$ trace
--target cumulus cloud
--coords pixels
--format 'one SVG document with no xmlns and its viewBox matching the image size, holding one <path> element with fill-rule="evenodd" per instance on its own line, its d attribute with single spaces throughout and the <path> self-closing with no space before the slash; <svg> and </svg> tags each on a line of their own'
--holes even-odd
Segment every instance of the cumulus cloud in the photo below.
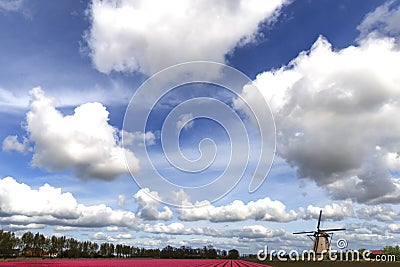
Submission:
<svg viewBox="0 0 400 267">
<path fill-rule="evenodd" d="M 147 188 L 139 190 L 134 196 L 135 201 L 139 204 L 139 210 L 138 215 L 142 218 L 146 220 L 164 220 L 166 221 L 172 219 L 173 215 L 172 211 L 166 206 L 164 206 L 162 211 L 159 211 L 158 208 L 160 204 L 156 199 L 161 199 L 157 192 L 151 191 Z"/>
<path fill-rule="evenodd" d="M 46 214 L 57 218 L 77 218 L 79 214 L 77 212 L 77 203 L 74 197 L 69 193 L 62 193 L 60 188 L 54 188 L 47 184 L 44 185 L 37 190 L 31 189 L 28 185 L 19 183 L 14 179 L 10 177 L 5 178 L 0 180 L 0 206 L 1 212 L 10 215 L 23 215 L 30 216 Z"/>
<path fill-rule="evenodd" d="M 43 90 L 39 87 L 31 90 L 31 97 L 30 110 L 26 116 L 25 128 L 29 135 L 29 141 L 34 144 L 33 152 L 32 165 L 38 167 L 51 171 L 56 171 L 72 169 L 77 176 L 83 179 L 94 178 L 106 180 L 110 180 L 115 178 L 122 174 L 128 173 L 128 170 L 125 159 L 129 162 L 131 171 L 136 172 L 139 168 L 139 161 L 135 156 L 132 151 L 123 148 L 118 137 L 118 129 L 112 126 L 108 122 L 109 113 L 101 103 L 87 103 L 75 108 L 74 114 L 65 116 L 53 106 L 52 100 L 46 96 Z M 3 149 L 5 144 L 9 147 L 13 147 L 20 150 L 24 149 L 23 144 L 17 142 L 17 137 L 7 137 L 3 143 Z"/>
<path fill-rule="evenodd" d="M 103 241 L 110 242 L 116 242 L 116 239 L 109 235 L 103 232 L 97 232 L 95 233 L 89 236 L 92 238 L 90 239 Z"/>
<path fill-rule="evenodd" d="M 179 119 L 176 123 L 176 129 L 179 131 L 183 129 L 183 130 L 187 130 L 193 128 L 194 121 L 193 120 L 193 114 L 191 113 L 186 113 L 188 114 L 184 114 L 180 115 Z"/>
<path fill-rule="evenodd" d="M 55 225 L 57 231 L 67 231 L 72 230 L 76 227 L 80 227 L 97 228 L 106 227 L 107 231 L 115 232 L 125 228 L 133 230 L 141 230 L 152 225 L 142 223 L 145 220 L 169 220 L 173 217 L 173 213 L 168 207 L 164 207 L 162 211 L 158 211 L 159 203 L 149 196 L 152 195 L 157 196 L 157 192 L 152 192 L 147 189 L 141 189 L 135 195 L 134 199 L 138 203 L 139 207 L 137 213 L 124 210 L 116 210 L 103 204 L 93 205 L 89 206 L 79 203 L 71 193 L 67 192 L 62 192 L 61 188 L 55 188 L 47 183 L 37 189 L 33 189 L 28 185 L 17 182 L 13 177 L 7 177 L 0 180 L 0 224 L 12 226 L 16 230 L 18 225 L 20 229 L 29 229 L 28 225 L 35 225 L 42 228 L 43 225 Z"/>
<path fill-rule="evenodd" d="M 209 237 L 220 239 L 232 238 L 239 242 L 262 242 L 270 242 L 279 246 L 283 243 L 299 246 L 308 245 L 306 238 L 295 236 L 282 229 L 271 229 L 260 224 L 242 226 L 238 228 L 232 227 L 227 228 L 220 224 L 212 227 L 203 227 L 191 226 L 189 222 L 173 222 L 168 224 L 159 222 L 151 224 L 143 220 L 141 212 L 136 213 L 128 211 L 113 209 L 103 204 L 90 206 L 79 203 L 72 194 L 46 184 L 34 190 L 28 185 L 21 183 L 10 177 L 0 179 L 0 222 L 3 228 L 10 230 L 25 230 L 40 229 L 50 225 L 54 226 L 56 231 L 72 231 L 78 227 L 96 229 L 94 233 L 89 235 L 91 239 L 112 242 L 116 242 L 120 240 L 132 240 L 134 235 L 125 233 L 129 230 L 138 231 L 152 234 L 181 235 L 193 235 Z M 350 229 L 368 237 L 382 238 L 382 232 L 378 232 L 379 227 L 354 226 Z M 152 198 L 147 194 L 157 194 L 148 190 L 139 190 L 136 199 L 140 205 L 146 209 L 154 204 Z M 264 205 L 268 211 L 261 213 L 260 218 L 266 213 L 278 212 L 269 210 L 270 201 L 260 200 L 238 208 L 251 210 L 252 205 L 256 210 L 258 205 Z M 324 215 L 330 218 L 336 218 L 341 210 L 332 205 L 324 207 Z M 231 204 L 214 209 L 221 209 L 224 216 L 224 210 L 234 209 L 234 205 Z M 395 233 L 398 226 L 394 224 L 385 230 Z M 308 218 L 315 216 L 315 212 L 311 214 L 313 208 L 309 208 L 310 212 Z M 357 237 L 358 241 L 362 237 Z M 281 215 L 273 215 L 278 217 Z"/>
<path fill-rule="evenodd" d="M 376 205 L 374 206 L 370 206 L 361 208 L 357 210 L 357 212 L 358 218 L 368 220 L 374 219 L 379 221 L 388 222 L 392 222 L 400 219 L 400 214 L 399 212 L 394 210 L 392 206 L 388 205 Z"/>
<path fill-rule="evenodd" d="M 361 23 L 357 28 L 360 32 L 360 39 L 364 39 L 368 36 L 373 36 L 377 37 L 382 36 L 398 36 L 400 33 L 400 5 L 394 1 L 388 1 L 382 5 L 377 7 L 374 11 L 367 14 L 364 19 Z"/>
<path fill-rule="evenodd" d="M 220 206 L 215 206 L 205 201 L 192 204 L 185 197 L 184 204 L 190 208 L 177 209 L 180 219 L 184 221 L 189 221 L 208 220 L 212 222 L 229 222 L 249 220 L 280 222 L 289 222 L 301 219 L 305 220 L 318 219 L 320 211 L 322 209 L 324 219 L 339 221 L 347 218 L 351 218 L 355 216 L 353 205 L 352 201 L 346 201 L 339 203 L 328 204 L 323 207 L 319 207 L 310 205 L 306 208 L 300 207 L 298 211 L 290 210 L 286 211 L 286 206 L 281 202 L 276 200 L 272 200 L 268 197 L 255 201 L 251 201 L 246 204 L 239 200 L 234 200 L 231 204 Z"/>
<path fill-rule="evenodd" d="M 231 203 L 227 205 L 219 206 L 218 207 L 213 205 L 207 201 L 197 202 L 193 204 L 190 203 L 187 197 L 181 195 L 180 199 L 187 208 L 176 209 L 179 213 L 179 218 L 182 220 L 187 221 L 208 220 L 212 222 L 228 222 L 248 220 L 249 219 L 266 221 L 285 222 L 293 221 L 297 219 L 297 214 L 294 210 L 286 211 L 286 206 L 281 202 L 276 200 L 274 201 L 267 197 L 256 201 L 251 201 L 246 204 L 239 200 L 235 200 Z"/>
<path fill-rule="evenodd" d="M 398 85 L 400 81 L 400 51 L 392 38 L 371 38 L 364 40 L 359 46 L 352 46 L 339 50 L 334 50 L 329 42 L 321 35 L 309 51 L 302 52 L 286 66 L 259 74 L 254 82 L 262 92 L 269 103 L 274 115 L 277 128 L 277 153 L 297 170 L 298 177 L 312 179 L 319 186 L 324 188 L 336 199 L 349 199 L 362 203 L 398 202 L 400 198 L 399 178 L 392 173 L 397 173 L 399 165 L 393 163 L 400 148 L 400 128 L 396 118 L 400 117 L 400 91 Z M 248 87 L 244 87 L 242 94 L 247 99 L 251 99 L 254 94 Z M 397 169 L 389 173 L 388 154 L 392 162 L 390 166 Z"/>
<path fill-rule="evenodd" d="M 186 228 L 185 225 L 179 222 L 175 222 L 167 225 L 163 223 L 159 223 L 152 225 L 148 224 L 144 225 L 142 229 L 146 232 L 155 233 L 160 234 L 158 233 L 172 234 L 187 235 L 191 234 L 195 234 L 195 232 L 199 233 L 200 229 L 199 231 L 194 231 L 194 230 L 190 228 Z"/>
<path fill-rule="evenodd" d="M 11 136 L 7 136 L 3 141 L 3 145 L 2 147 L 3 151 L 16 151 L 21 153 L 25 153 L 31 150 L 29 143 L 29 140 L 25 137 L 23 137 L 23 141 L 21 143 L 18 139 L 18 136 L 16 135 L 9 135 Z"/>
<path fill-rule="evenodd" d="M 133 133 L 122 130 L 121 133 L 123 138 L 123 142 L 125 146 L 133 145 L 137 144 L 142 146 L 145 145 L 149 146 L 155 144 L 156 137 L 155 134 L 149 131 L 145 133 L 139 131 L 133 132 Z"/>
<path fill-rule="evenodd" d="M 300 213 L 304 213 L 302 217 L 304 219 L 318 219 L 319 217 L 320 212 L 322 209 L 323 220 L 330 219 L 330 220 L 339 221 L 348 218 L 354 217 L 354 213 L 353 204 L 351 201 L 345 201 L 339 204 L 335 203 L 326 205 L 323 207 L 318 207 L 311 205 L 310 204 L 305 211 L 304 208 L 300 208 Z"/>
<path fill-rule="evenodd" d="M 389 231 L 391 231 L 393 233 L 400 233 L 400 225 L 398 224 L 389 224 L 388 227 Z"/>
<path fill-rule="evenodd" d="M 113 71 L 137 71 L 147 74 L 151 74 L 165 67 L 178 63 L 196 60 L 209 60 L 219 62 L 224 62 L 226 54 L 232 51 L 236 46 L 246 44 L 253 41 L 256 37 L 259 24 L 263 22 L 270 22 L 277 18 L 280 9 L 288 1 L 282 0 L 264 1 L 260 0 L 244 1 L 245 0 L 235 1 L 226 0 L 217 2 L 208 0 L 189 2 L 180 0 L 164 1 L 149 0 L 134 1 L 130 0 L 112 1 L 93 0 L 89 10 L 91 26 L 86 35 L 86 40 L 91 51 L 91 56 L 95 68 L 102 72 L 107 73 Z"/>
<path fill-rule="evenodd" d="M 288 238 L 296 239 L 297 237 L 286 231 L 282 229 L 271 229 L 261 225 L 250 225 L 244 226 L 240 228 L 226 229 L 217 229 L 209 227 L 186 227 L 183 223 L 177 222 L 166 225 L 162 223 L 158 223 L 154 225 L 145 225 L 143 228 L 144 231 L 151 233 L 159 234 L 182 235 L 198 235 L 209 236 L 215 238 L 229 238 L 252 239 L 267 239 L 270 241 L 274 240 L 279 240 L 281 241 L 285 238 L 290 239 Z"/>
<path fill-rule="evenodd" d="M 112 209 L 104 204 L 88 206 L 78 203 L 71 193 L 67 192 L 62 192 L 60 188 L 55 188 L 47 184 L 42 186 L 36 190 L 25 184 L 17 182 L 14 178 L 8 177 L 0 179 L 0 224 L 21 225 L 39 224 L 75 227 L 103 227 L 112 225 L 136 229 L 139 220 L 133 212 Z"/>
</svg>

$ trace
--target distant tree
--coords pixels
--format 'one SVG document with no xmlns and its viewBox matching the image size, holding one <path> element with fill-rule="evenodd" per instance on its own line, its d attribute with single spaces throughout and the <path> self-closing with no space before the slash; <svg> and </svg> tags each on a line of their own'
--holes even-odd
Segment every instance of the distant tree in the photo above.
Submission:
<svg viewBox="0 0 400 267">
<path fill-rule="evenodd" d="M 222 258 L 226 258 L 227 256 L 227 251 L 225 250 L 221 250 L 220 253 L 220 257 Z"/>
<path fill-rule="evenodd" d="M 386 255 L 394 255 L 397 261 L 400 260 L 400 248 L 398 245 L 394 247 L 392 246 L 388 246 L 384 248 L 383 247 L 382 253 Z"/>
<path fill-rule="evenodd" d="M 174 253 L 175 249 L 171 246 L 167 245 L 169 246 L 167 246 L 161 250 L 160 255 L 161 258 L 172 258 L 174 257 Z"/>
<path fill-rule="evenodd" d="M 24 233 L 21 238 L 23 245 L 23 250 L 28 249 L 33 247 L 33 241 L 34 235 L 29 231 L 25 233 Z"/>
<path fill-rule="evenodd" d="M 122 255 L 125 259 L 126 258 L 131 256 L 131 247 L 127 245 L 122 245 Z"/>
<path fill-rule="evenodd" d="M 358 249 L 359 254 L 361 255 L 367 250 L 365 248 L 362 248 Z"/>
<path fill-rule="evenodd" d="M 111 243 L 109 244 L 108 257 L 114 257 L 115 248 L 114 244 Z"/>
<path fill-rule="evenodd" d="M 235 249 L 232 249 L 228 251 L 228 258 L 231 259 L 238 259 L 239 257 L 239 251 Z"/>
<path fill-rule="evenodd" d="M 149 249 L 129 246 L 121 244 L 103 243 L 99 246 L 96 242 L 86 241 L 80 241 L 76 239 L 63 236 L 55 236 L 47 237 L 40 233 L 33 234 L 29 231 L 24 233 L 20 238 L 16 237 L 14 233 L 10 232 L 6 232 L 0 229 L 0 257 L 10 257 L 16 255 L 14 249 L 21 249 L 25 256 L 52 256 L 56 255 L 61 258 L 67 257 L 70 258 L 77 258 L 81 257 L 85 258 L 108 257 L 137 257 L 168 258 L 209 258 L 213 259 L 218 257 L 223 258 L 229 258 L 234 259 L 239 257 L 239 252 L 236 250 L 230 250 L 228 253 L 224 250 L 218 250 L 211 245 L 205 246 L 202 248 L 192 248 L 188 246 L 182 246 L 178 248 L 169 245 L 160 251 L 160 249 Z M 393 251 L 400 248 L 396 248 L 388 247 L 387 251 L 394 255 Z"/>
<path fill-rule="evenodd" d="M 207 254 L 206 254 L 208 259 L 213 259 L 217 258 L 217 251 L 212 245 L 208 245 L 207 248 Z"/>
<path fill-rule="evenodd" d="M 0 231 L 0 256 L 5 257 L 9 257 L 13 256 L 13 249 L 16 245 L 17 241 L 15 237 L 15 234 L 10 232 L 5 232 L 1 230 Z"/>
<path fill-rule="evenodd" d="M 102 257 L 106 257 L 107 253 L 107 243 L 102 243 L 100 246 L 100 254 Z"/>
</svg>

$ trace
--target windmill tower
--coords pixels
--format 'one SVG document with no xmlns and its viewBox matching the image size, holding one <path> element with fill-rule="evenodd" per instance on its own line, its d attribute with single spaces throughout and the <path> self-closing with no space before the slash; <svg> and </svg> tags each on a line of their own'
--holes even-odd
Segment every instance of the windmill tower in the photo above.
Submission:
<svg viewBox="0 0 400 267">
<path fill-rule="evenodd" d="M 338 231 L 342 231 L 347 230 L 343 228 L 329 229 L 320 229 L 320 226 L 322 214 L 322 210 L 321 209 L 319 216 L 317 227 L 317 231 L 307 231 L 292 233 L 295 234 L 307 234 L 313 241 L 313 245 L 312 249 L 315 253 L 317 255 L 321 255 L 322 251 L 326 251 L 326 252 L 330 250 L 330 245 L 333 234 L 333 232 Z"/>
</svg>

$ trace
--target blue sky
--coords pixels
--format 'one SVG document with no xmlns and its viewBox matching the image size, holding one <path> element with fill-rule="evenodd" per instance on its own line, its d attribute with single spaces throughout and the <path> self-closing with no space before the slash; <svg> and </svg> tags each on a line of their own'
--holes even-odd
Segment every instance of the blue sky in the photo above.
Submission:
<svg viewBox="0 0 400 267">
<path fill-rule="evenodd" d="M 212 244 L 219 248 L 237 247 L 242 253 L 254 253 L 266 245 L 272 248 L 301 249 L 310 247 L 309 238 L 291 235 L 293 231 L 314 229 L 319 210 L 324 210 L 324 227 L 346 227 L 347 232 L 335 234 L 335 239 L 346 237 L 350 248 L 379 248 L 398 243 L 400 230 L 398 204 L 400 200 L 400 129 L 396 119 L 400 114 L 398 86 L 400 17 L 399 2 L 365 1 L 256 1 L 250 2 L 204 1 L 193 4 L 177 1 L 42 1 L 0 0 L 0 105 L 2 149 L 0 153 L 0 226 L 21 233 L 28 230 L 94 240 L 99 242 L 108 241 L 151 247 Z M 153 109 L 144 129 L 129 129 L 127 121 L 138 122 L 146 118 L 143 109 L 153 97 L 163 90 L 161 83 L 138 93 L 143 82 L 165 67 L 194 60 L 211 61 L 226 64 L 247 75 L 258 88 L 237 82 L 238 94 L 208 83 L 179 86 L 164 96 Z M 229 138 L 241 132 L 233 123 L 238 118 L 244 123 L 251 151 L 242 180 L 222 198 L 210 204 L 213 195 L 226 189 L 223 183 L 206 193 L 190 194 L 180 191 L 172 192 L 163 187 L 152 171 L 153 167 L 168 180 L 186 186 L 206 184 L 223 172 L 227 164 L 239 173 L 244 154 L 230 156 L 230 150 L 246 151 L 245 142 L 231 144 Z M 267 179 L 253 194 L 247 191 L 258 160 L 259 132 L 250 119 L 247 109 L 236 100 L 243 97 L 269 131 L 276 126 L 276 145 L 275 158 Z M 178 138 L 183 153 L 192 161 L 200 156 L 198 145 L 203 138 L 212 138 L 217 148 L 215 161 L 204 171 L 190 174 L 178 170 L 168 162 L 162 149 Z M 162 126 L 170 112 L 191 99 L 200 97 L 218 99 L 238 117 L 227 117 L 219 124 L 209 119 L 193 119 L 197 112 L 206 111 L 216 116 L 221 110 L 209 104 L 206 109 L 187 104 L 166 129 L 166 144 L 162 143 Z M 188 66 L 184 73 L 177 71 L 168 77 L 172 83 L 201 76 Z M 206 73 L 204 80 L 230 82 L 211 65 L 199 69 Z M 131 176 L 125 162 L 126 156 L 134 178 L 144 179 L 147 186 L 140 188 Z M 159 199 L 192 207 L 184 209 L 162 204 L 149 196 Z M 130 105 L 131 111 L 123 123 L 128 104 L 136 91 L 138 102 Z M 213 144 L 204 143 L 204 155 L 213 154 Z M 153 166 L 147 162 L 144 148 L 148 148 Z M 176 150 L 177 165 L 185 163 Z M 271 124 L 269 109 L 276 125 Z"/>
</svg>

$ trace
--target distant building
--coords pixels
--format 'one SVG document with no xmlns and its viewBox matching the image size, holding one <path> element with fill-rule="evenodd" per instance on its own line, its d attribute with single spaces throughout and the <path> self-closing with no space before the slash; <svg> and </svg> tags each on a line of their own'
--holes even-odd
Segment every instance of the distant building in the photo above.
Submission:
<svg viewBox="0 0 400 267">
<path fill-rule="evenodd" d="M 23 256 L 32 257 L 43 257 L 44 255 L 45 254 L 43 250 L 39 248 L 28 248 L 26 249 L 25 249 L 23 253 L 25 255 Z"/>
<path fill-rule="evenodd" d="M 383 255 L 383 251 L 381 250 L 371 250 L 370 257 L 372 259 L 376 259 L 377 256 L 379 256 Z"/>
</svg>

